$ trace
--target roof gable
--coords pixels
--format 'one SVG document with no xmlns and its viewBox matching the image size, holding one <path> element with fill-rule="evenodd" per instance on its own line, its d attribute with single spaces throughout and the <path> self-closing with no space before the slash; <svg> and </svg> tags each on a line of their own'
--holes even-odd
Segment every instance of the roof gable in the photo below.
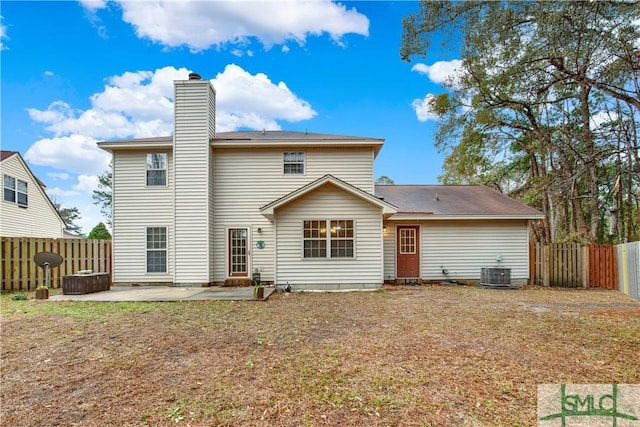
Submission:
<svg viewBox="0 0 640 427">
<path fill-rule="evenodd" d="M 66 225 L 64 220 L 45 191 L 46 185 L 37 177 L 33 173 L 27 164 L 22 157 L 19 152 L 11 151 L 4 151 L 0 151 L 0 161 L 4 161 L 16 155 L 18 156 L 16 158 L 26 172 L 31 177 L 33 181 L 37 183 L 37 190 L 46 201 L 55 214 L 60 220 L 65 227 Z"/>
<path fill-rule="evenodd" d="M 433 219 L 444 217 L 451 218 L 455 217 L 468 218 L 512 218 L 537 219 L 545 217 L 539 211 L 484 185 L 375 185 L 375 194 L 398 207 L 398 215 L 418 217 L 429 217 Z"/>
<path fill-rule="evenodd" d="M 307 184 L 276 200 L 260 208 L 260 212 L 266 217 L 271 220 L 275 217 L 275 209 L 288 204 L 328 183 L 333 185 L 344 191 L 381 208 L 383 215 L 388 217 L 397 211 L 395 206 L 376 197 L 354 186 L 331 175 L 327 174 L 320 178 Z"/>
</svg>

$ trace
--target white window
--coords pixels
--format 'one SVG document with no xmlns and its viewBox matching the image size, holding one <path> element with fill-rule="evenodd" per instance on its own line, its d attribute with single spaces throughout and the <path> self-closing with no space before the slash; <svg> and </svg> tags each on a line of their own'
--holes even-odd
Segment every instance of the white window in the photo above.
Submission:
<svg viewBox="0 0 640 427">
<path fill-rule="evenodd" d="M 146 245 L 147 273 L 167 273 L 167 227 L 146 227 Z"/>
<path fill-rule="evenodd" d="M 9 202 L 16 203 L 20 206 L 24 207 L 28 207 L 28 187 L 27 182 L 20 180 L 8 175 L 3 175 L 3 188 L 4 186 L 3 196 L 4 200 Z"/>
<path fill-rule="evenodd" d="M 167 153 L 149 153 L 146 157 L 146 182 L 147 186 L 166 186 L 167 166 Z"/>
<path fill-rule="evenodd" d="M 354 258 L 354 231 L 353 220 L 333 220 L 317 219 L 315 220 L 305 220 L 303 227 L 303 258 Z"/>
<path fill-rule="evenodd" d="M 284 167 L 283 172 L 285 174 L 304 174 L 304 152 L 285 152 L 283 158 L 283 163 Z"/>
</svg>

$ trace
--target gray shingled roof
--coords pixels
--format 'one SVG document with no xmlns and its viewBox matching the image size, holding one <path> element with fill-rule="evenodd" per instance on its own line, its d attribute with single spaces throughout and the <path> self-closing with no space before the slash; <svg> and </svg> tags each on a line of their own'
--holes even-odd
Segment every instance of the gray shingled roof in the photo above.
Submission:
<svg viewBox="0 0 640 427">
<path fill-rule="evenodd" d="M 323 141 L 368 141 L 372 140 L 382 142 L 383 139 L 363 137 L 316 133 L 276 130 L 278 131 L 242 131 L 220 132 L 216 132 L 215 140 L 276 140 Z"/>
<path fill-rule="evenodd" d="M 441 185 L 375 185 L 375 195 L 398 207 L 398 214 L 450 215 L 471 216 L 512 216 L 536 218 L 542 218 L 542 213 L 520 202 L 494 190 L 482 185 L 459 186 Z"/>
</svg>

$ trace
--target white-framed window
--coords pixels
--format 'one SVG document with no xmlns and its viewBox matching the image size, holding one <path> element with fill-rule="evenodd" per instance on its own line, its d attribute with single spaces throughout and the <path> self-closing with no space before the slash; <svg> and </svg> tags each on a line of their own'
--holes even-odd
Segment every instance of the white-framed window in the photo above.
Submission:
<svg viewBox="0 0 640 427">
<path fill-rule="evenodd" d="M 283 156 L 283 174 L 304 174 L 304 163 L 305 157 L 304 152 L 285 152 Z"/>
<path fill-rule="evenodd" d="M 343 219 L 335 220 L 323 219 L 315 219 L 303 221 L 303 258 L 354 258 L 354 221 Z"/>
<path fill-rule="evenodd" d="M 146 227 L 146 269 L 147 273 L 167 273 L 167 227 Z"/>
<path fill-rule="evenodd" d="M 6 201 L 19 204 L 17 205 L 23 207 L 28 207 L 28 186 L 27 182 L 8 175 L 3 175 L 3 199 Z"/>
<path fill-rule="evenodd" d="M 167 178 L 167 153 L 148 153 L 146 156 L 146 186 L 166 186 Z"/>
</svg>

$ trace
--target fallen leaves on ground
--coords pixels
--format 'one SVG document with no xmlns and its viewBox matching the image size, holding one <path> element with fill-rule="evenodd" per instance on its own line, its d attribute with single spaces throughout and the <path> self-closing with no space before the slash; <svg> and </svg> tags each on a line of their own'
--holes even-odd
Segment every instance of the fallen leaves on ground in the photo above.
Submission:
<svg viewBox="0 0 640 427">
<path fill-rule="evenodd" d="M 481 289 L 469 286 L 389 286 L 378 292 L 322 293 L 275 293 L 265 302 L 195 301 L 191 302 L 133 303 L 18 301 L 2 295 L 1 425 L 12 426 L 207 426 L 387 426 L 535 426 L 538 383 L 640 383 L 640 303 L 616 291 L 536 288 L 513 291 Z"/>
</svg>

